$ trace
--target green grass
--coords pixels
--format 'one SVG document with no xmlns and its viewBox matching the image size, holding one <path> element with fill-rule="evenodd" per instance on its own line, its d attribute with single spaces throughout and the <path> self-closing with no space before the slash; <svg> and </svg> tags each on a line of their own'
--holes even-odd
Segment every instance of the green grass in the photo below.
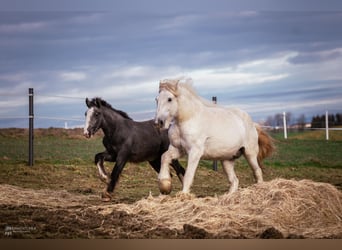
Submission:
<svg viewBox="0 0 342 250">
<path fill-rule="evenodd" d="M 71 139 L 49 136 L 45 137 L 34 138 L 34 159 L 37 164 L 47 163 L 54 164 L 85 164 L 93 161 L 94 153 L 97 152 L 104 151 L 104 147 L 102 145 L 102 138 L 97 138 L 88 140 L 84 138 L 80 139 Z M 23 164 L 28 162 L 28 138 L 12 138 L 2 137 L 0 141 L 0 157 L 8 163 L 15 164 Z"/>
<path fill-rule="evenodd" d="M 289 130 L 287 135 L 289 140 L 299 139 L 302 140 L 314 140 L 321 141 L 326 140 L 326 134 L 325 130 L 313 130 L 297 131 L 293 131 Z M 330 131 L 329 132 L 329 141 L 342 141 L 342 130 L 332 130 Z M 280 132 L 271 132 L 272 137 L 276 139 L 284 139 L 284 135 L 282 131 L 278 131 Z"/>
<path fill-rule="evenodd" d="M 300 167 L 305 167 L 309 166 L 313 167 L 334 168 L 342 168 L 342 160 L 341 156 L 342 150 L 342 141 L 328 141 L 330 142 L 323 141 L 301 140 L 278 140 L 276 144 L 277 148 L 276 152 L 273 156 L 265 161 L 265 162 L 274 166 L 283 167 L 295 166 Z"/>
<path fill-rule="evenodd" d="M 54 189 L 61 189 L 85 194 L 101 192 L 105 186 L 98 178 L 97 169 L 93 162 L 95 154 L 104 150 L 101 136 L 96 137 L 88 140 L 82 137 L 82 131 L 73 131 L 72 136 L 64 131 L 52 130 L 44 131 L 37 134 L 34 141 L 35 163 L 33 167 L 27 166 L 28 158 L 28 146 L 27 133 L 20 131 L 0 131 L 0 184 L 8 184 L 37 189 L 45 188 Z M 342 140 L 331 140 L 317 139 L 317 134 L 309 131 L 306 137 L 302 134 L 290 133 L 288 140 L 282 139 L 282 134 L 273 134 L 277 151 L 273 156 L 265 160 L 264 179 L 269 180 L 276 178 L 301 179 L 308 179 L 330 183 L 342 189 Z M 116 198 L 121 202 L 132 202 L 146 196 L 151 191 L 154 195 L 158 194 L 157 175 L 147 163 L 137 164 L 128 164 L 122 173 L 119 185 L 116 190 Z M 227 191 L 228 187 L 227 180 L 220 165 L 218 172 L 212 171 L 212 161 L 202 161 L 196 173 L 192 191 L 199 196 L 221 194 Z M 242 156 L 236 163 L 235 168 L 242 188 L 254 183 L 253 173 Z M 173 184 L 174 193 L 181 190 L 181 186 L 174 173 Z M 107 162 L 106 167 L 111 171 L 113 164 Z M 186 166 L 184 158 L 181 163 Z M 339 138 L 339 135 L 333 137 Z"/>
</svg>

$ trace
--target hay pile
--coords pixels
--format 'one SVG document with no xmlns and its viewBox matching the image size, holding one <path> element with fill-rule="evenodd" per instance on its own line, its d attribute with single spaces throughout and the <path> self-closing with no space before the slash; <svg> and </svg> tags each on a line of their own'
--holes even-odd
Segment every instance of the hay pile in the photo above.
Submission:
<svg viewBox="0 0 342 250">
<path fill-rule="evenodd" d="M 163 226 L 172 229 L 182 229 L 186 225 L 191 225 L 205 230 L 215 237 L 221 236 L 254 238 L 259 237 L 261 233 L 270 228 L 275 228 L 282 233 L 284 237 L 301 236 L 309 238 L 342 237 L 342 193 L 330 184 L 313 182 L 308 180 L 297 181 L 291 180 L 277 179 L 272 181 L 254 185 L 230 195 L 226 194 L 219 197 L 196 198 L 192 196 L 186 196 L 179 194 L 174 197 L 165 196 L 151 197 L 139 201 L 132 205 L 119 204 L 115 207 L 133 214 L 137 214 L 152 221 L 156 228 Z"/>
<path fill-rule="evenodd" d="M 66 191 L 40 190 L 25 189 L 8 185 L 0 185 L 0 205 L 22 206 L 47 208 L 56 212 L 64 210 L 66 216 L 70 216 L 76 220 L 81 220 L 78 224 L 82 227 L 84 222 L 95 218 L 99 220 L 99 227 L 95 230 L 99 233 L 108 232 L 108 236 L 115 238 L 122 237 L 115 231 L 126 230 L 128 237 L 151 237 L 148 232 L 157 232 L 161 229 L 173 232 L 184 237 L 193 237 L 193 235 L 187 235 L 186 231 L 195 228 L 202 238 L 254 238 L 263 237 L 265 232 L 274 232 L 270 237 L 274 238 L 276 233 L 283 237 L 328 238 L 342 238 L 342 193 L 330 184 L 313 182 L 308 180 L 297 181 L 293 180 L 276 179 L 272 181 L 253 185 L 247 188 L 240 189 L 235 193 L 230 195 L 226 194 L 216 197 L 197 198 L 192 195 L 177 194 L 176 196 L 159 196 L 155 197 L 151 195 L 133 204 L 111 204 L 101 203 L 99 197 L 95 195 L 85 195 L 73 194 Z M 140 235 L 129 232 L 134 229 Z M 82 217 L 85 213 L 89 215 L 86 219 Z M 76 225 L 78 221 L 73 221 L 71 225 Z M 124 225 L 125 229 L 120 228 L 120 223 Z"/>
</svg>

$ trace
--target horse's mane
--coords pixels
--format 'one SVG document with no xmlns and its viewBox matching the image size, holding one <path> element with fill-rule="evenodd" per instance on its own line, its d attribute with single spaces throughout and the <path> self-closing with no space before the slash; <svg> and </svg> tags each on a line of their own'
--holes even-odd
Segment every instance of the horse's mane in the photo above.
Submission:
<svg viewBox="0 0 342 250">
<path fill-rule="evenodd" d="M 181 77 L 182 78 L 166 79 L 160 81 L 159 91 L 163 90 L 164 89 L 170 92 L 176 96 L 178 96 L 179 95 L 181 90 L 184 89 L 189 93 L 195 98 L 199 100 L 202 104 L 206 106 L 211 107 L 217 106 L 211 102 L 199 96 L 193 86 L 193 81 L 191 78 L 187 78 Z"/>
<path fill-rule="evenodd" d="M 120 115 L 124 118 L 126 119 L 133 120 L 126 112 L 119 110 L 118 110 L 114 108 L 107 102 L 101 98 L 99 97 L 94 97 L 90 102 L 92 107 L 93 106 L 100 107 L 102 106 L 107 108 L 110 109 L 116 113 Z"/>
</svg>

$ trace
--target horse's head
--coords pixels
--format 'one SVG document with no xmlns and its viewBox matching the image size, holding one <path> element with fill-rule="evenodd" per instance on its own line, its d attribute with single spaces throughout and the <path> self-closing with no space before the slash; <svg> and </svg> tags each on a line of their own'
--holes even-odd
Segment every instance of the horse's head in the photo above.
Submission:
<svg viewBox="0 0 342 250">
<path fill-rule="evenodd" d="M 101 108 L 101 103 L 99 99 L 97 98 L 92 99 L 91 102 L 87 97 L 86 99 L 86 104 L 88 108 L 88 109 L 85 113 L 85 117 L 84 135 L 86 138 L 90 138 L 92 136 L 100 129 L 103 117 L 102 115 Z"/>
<path fill-rule="evenodd" d="M 177 96 L 178 81 L 170 81 L 166 82 L 166 80 L 160 82 L 159 90 L 159 94 L 156 98 L 157 106 L 157 110 L 155 118 L 155 123 L 159 128 L 164 129 L 168 129 L 175 118 L 177 114 L 178 107 Z"/>
</svg>

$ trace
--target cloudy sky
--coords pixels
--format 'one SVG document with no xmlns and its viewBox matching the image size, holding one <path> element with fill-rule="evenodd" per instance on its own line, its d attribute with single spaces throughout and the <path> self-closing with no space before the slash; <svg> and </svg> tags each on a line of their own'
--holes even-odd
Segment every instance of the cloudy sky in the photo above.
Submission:
<svg viewBox="0 0 342 250">
<path fill-rule="evenodd" d="M 322 114 L 327 110 L 332 113 L 342 112 L 342 12 L 327 6 L 320 8 L 319 4 L 327 1 L 308 1 L 314 5 L 314 10 L 306 10 L 305 5 L 298 9 L 293 8 L 271 9 L 254 5 L 232 6 L 230 1 L 132 1 L 111 1 L 109 9 L 104 5 L 88 6 L 86 1 L 79 7 L 64 5 L 39 5 L 40 1 L 24 1 L 25 5 L 14 5 L 21 1 L 14 0 L 1 2 L 0 22 L 0 127 L 27 127 L 28 103 L 28 88 L 35 88 L 35 127 L 63 127 L 66 121 L 69 126 L 83 124 L 85 108 L 84 98 L 98 96 L 110 102 L 114 108 L 125 110 L 133 119 L 140 120 L 153 118 L 155 110 L 155 98 L 158 92 L 159 79 L 182 76 L 191 77 L 198 94 L 207 99 L 217 95 L 219 105 L 240 107 L 250 113 L 256 122 L 278 113 L 291 112 L 294 117 L 304 114 L 310 120 L 313 115 Z"/>
</svg>

